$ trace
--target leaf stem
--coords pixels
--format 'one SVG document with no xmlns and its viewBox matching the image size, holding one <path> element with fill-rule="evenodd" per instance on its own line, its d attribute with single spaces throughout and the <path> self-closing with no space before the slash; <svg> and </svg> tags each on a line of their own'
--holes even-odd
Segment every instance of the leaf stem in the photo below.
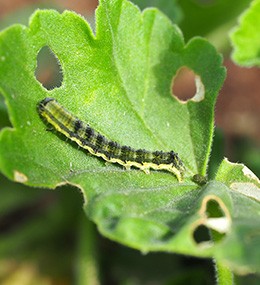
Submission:
<svg viewBox="0 0 260 285">
<path fill-rule="evenodd" d="M 214 262 L 215 266 L 215 270 L 216 274 L 217 285 L 234 285 L 234 275 L 232 271 L 225 265 L 222 264 L 222 263 L 215 260 Z"/>
<path fill-rule="evenodd" d="M 85 215 L 81 215 L 84 216 L 81 218 L 80 225 L 79 235 L 78 256 L 76 278 L 77 280 L 76 285 L 100 285 L 99 275 L 98 268 L 97 260 L 96 245 L 96 232 L 93 223 L 87 219 Z"/>
</svg>

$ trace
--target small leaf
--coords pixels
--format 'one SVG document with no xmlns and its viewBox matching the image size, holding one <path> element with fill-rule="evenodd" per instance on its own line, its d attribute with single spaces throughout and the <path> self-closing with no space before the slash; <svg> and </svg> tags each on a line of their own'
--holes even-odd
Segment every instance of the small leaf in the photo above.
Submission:
<svg viewBox="0 0 260 285">
<path fill-rule="evenodd" d="M 231 186 L 232 182 L 236 181 L 243 182 L 248 182 L 254 183 L 258 187 L 260 183 L 259 180 L 253 172 L 244 165 L 242 164 L 229 162 L 227 159 L 224 159 L 219 168 L 218 172 L 216 176 L 216 180 L 221 181 Z"/>
<path fill-rule="evenodd" d="M 251 66 L 255 65 L 260 66 L 260 38 L 259 34 L 260 26 L 260 0 L 253 0 L 250 7 L 245 12 L 241 17 L 239 26 L 232 32 L 231 37 L 232 44 L 234 45 L 233 60 L 237 63 L 244 66 Z"/>
</svg>

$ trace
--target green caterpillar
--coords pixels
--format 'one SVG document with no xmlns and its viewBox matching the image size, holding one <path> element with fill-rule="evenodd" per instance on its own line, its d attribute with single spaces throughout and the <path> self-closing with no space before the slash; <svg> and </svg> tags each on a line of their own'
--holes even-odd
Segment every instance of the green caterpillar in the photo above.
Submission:
<svg viewBox="0 0 260 285">
<path fill-rule="evenodd" d="M 59 132 L 61 133 L 95 156 L 100 157 L 109 162 L 113 163 L 117 163 L 124 166 L 128 170 L 132 166 L 140 169 L 148 174 L 150 169 L 159 170 L 165 170 L 175 174 L 180 183 L 182 180 L 185 169 L 182 161 L 174 151 L 165 152 L 161 151 L 149 151 L 142 149 L 136 150 L 128 146 L 122 146 L 116 142 L 112 141 L 108 139 L 92 128 L 86 123 L 80 120 L 65 109 L 53 98 L 46 98 L 38 103 L 38 111 L 41 117 L 45 119 L 49 123 Z"/>
</svg>

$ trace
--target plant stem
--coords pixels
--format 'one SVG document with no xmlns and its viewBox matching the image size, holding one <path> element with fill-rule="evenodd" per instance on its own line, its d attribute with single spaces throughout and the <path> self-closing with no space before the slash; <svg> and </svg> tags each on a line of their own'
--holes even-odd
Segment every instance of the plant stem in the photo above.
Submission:
<svg viewBox="0 0 260 285">
<path fill-rule="evenodd" d="M 219 285 L 234 285 L 234 276 L 232 271 L 226 266 L 219 262 L 215 260 L 215 268 L 217 283 Z"/>
<path fill-rule="evenodd" d="M 99 278 L 97 261 L 96 246 L 96 231 L 93 223 L 87 219 L 88 218 L 84 215 L 81 220 L 80 225 L 79 237 L 78 256 L 78 260 L 76 276 L 77 282 L 78 285 L 101 285 Z"/>
</svg>

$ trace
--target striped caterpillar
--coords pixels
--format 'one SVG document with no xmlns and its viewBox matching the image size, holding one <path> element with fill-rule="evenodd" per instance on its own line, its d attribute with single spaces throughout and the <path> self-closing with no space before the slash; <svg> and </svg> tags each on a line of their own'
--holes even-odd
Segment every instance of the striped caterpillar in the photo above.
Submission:
<svg viewBox="0 0 260 285">
<path fill-rule="evenodd" d="M 128 146 L 122 146 L 116 142 L 108 139 L 92 128 L 86 123 L 80 120 L 65 109 L 53 98 L 44 98 L 37 106 L 40 116 L 55 128 L 59 132 L 63 134 L 68 138 L 73 141 L 93 155 L 102 158 L 106 161 L 113 163 L 117 163 L 124 166 L 128 170 L 132 166 L 141 169 L 148 175 L 150 169 L 159 170 L 165 170 L 174 174 L 180 183 L 183 178 L 183 174 L 185 169 L 183 164 L 177 153 L 173 151 L 166 152 L 160 151 L 149 151 L 142 149 L 138 149 L 136 150 Z"/>
</svg>

